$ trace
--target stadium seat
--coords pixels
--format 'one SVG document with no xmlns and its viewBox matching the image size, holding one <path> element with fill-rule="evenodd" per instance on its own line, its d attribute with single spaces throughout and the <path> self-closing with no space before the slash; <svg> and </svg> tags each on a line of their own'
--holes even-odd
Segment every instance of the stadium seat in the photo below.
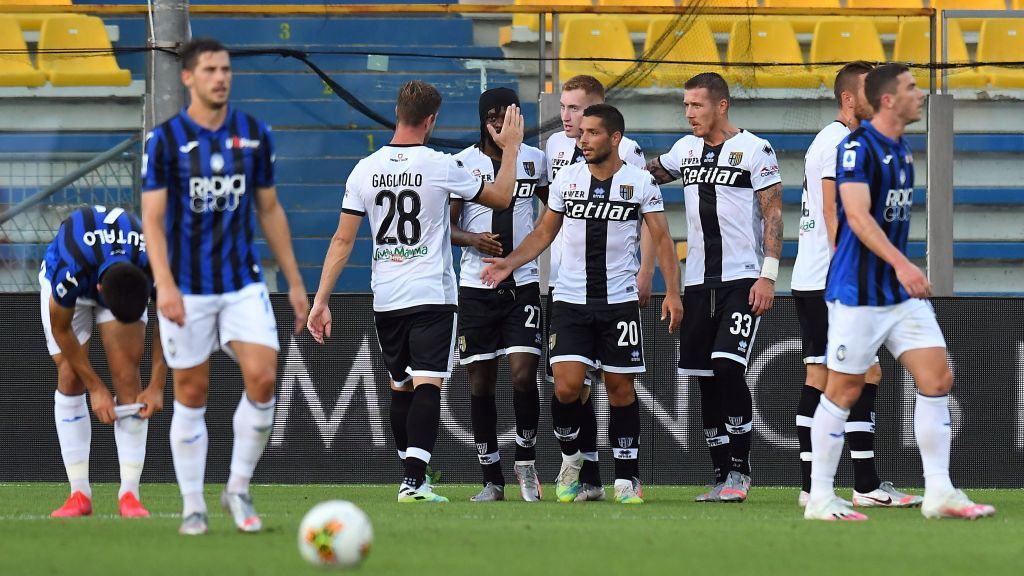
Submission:
<svg viewBox="0 0 1024 576">
<path fill-rule="evenodd" d="M 1024 0 L 1013 0 L 1012 7 L 1013 10 L 1024 10 Z"/>
<path fill-rule="evenodd" d="M 1006 6 L 1005 0 L 931 0 L 930 6 L 938 10 L 1004 10 Z M 976 18 L 959 19 L 961 28 L 964 31 L 976 32 L 980 30 L 983 20 Z"/>
<path fill-rule="evenodd" d="M 56 17 L 73 16 L 73 14 L 65 13 L 17 13 L 9 15 L 16 20 L 23 31 L 39 31 L 46 20 L 50 18 Z"/>
<path fill-rule="evenodd" d="M 575 18 L 567 24 L 560 48 L 559 78 L 563 81 L 580 74 L 590 74 L 606 85 L 626 73 L 633 66 L 636 55 L 628 30 L 621 19 L 606 15 Z M 625 59 L 630 61 L 601 61 L 567 60 L 567 58 L 610 58 Z"/>
<path fill-rule="evenodd" d="M 0 86 L 26 86 L 35 87 L 42 86 L 46 81 L 46 75 L 34 68 L 28 55 L 28 50 L 22 36 L 22 32 L 17 22 L 13 17 L 6 15 L 0 15 Z"/>
<path fill-rule="evenodd" d="M 739 78 L 739 83 L 748 86 L 762 88 L 818 88 L 821 83 L 818 76 L 808 71 L 803 65 L 802 53 L 793 28 L 784 18 L 754 18 L 738 20 L 734 25 L 729 40 L 727 52 L 727 64 L 732 75 Z M 749 63 L 760 64 L 752 68 L 734 65 L 733 63 Z M 771 66 L 777 63 L 799 63 L 799 66 Z"/>
<path fill-rule="evenodd" d="M 979 36 L 976 62 L 1013 62 L 1020 61 L 1024 52 L 1024 19 L 990 19 L 983 22 Z M 988 76 L 991 86 L 999 88 L 1024 88 L 1024 69 L 995 66 L 980 66 L 978 71 Z"/>
<path fill-rule="evenodd" d="M 717 72 L 728 79 L 729 75 L 721 63 L 717 44 L 709 24 L 703 20 L 693 20 L 688 26 L 675 29 L 669 28 L 678 21 L 672 17 L 661 17 L 651 21 L 647 29 L 643 53 L 645 58 L 672 61 L 701 62 L 701 64 L 656 64 L 650 74 L 641 85 L 655 84 L 664 87 L 680 87 L 691 77 L 701 72 Z M 664 39 L 665 45 L 656 48 L 657 42 L 666 34 L 670 34 Z"/>
<path fill-rule="evenodd" d="M 924 7 L 924 0 L 847 0 L 846 5 L 849 8 L 860 8 L 864 9 L 873 8 L 915 9 L 919 9 Z"/>
<path fill-rule="evenodd" d="M 909 18 L 901 23 L 894 47 L 893 61 L 917 64 L 927 64 L 930 60 L 930 22 L 923 18 Z M 949 69 L 947 84 L 950 88 L 984 88 L 988 80 L 987 75 L 978 72 L 973 68 Z M 958 22 L 952 19 L 948 25 L 948 61 L 952 63 L 970 63 L 970 58 Z M 919 85 L 923 88 L 930 88 L 930 77 L 928 68 L 912 68 L 912 72 Z M 938 45 L 936 55 L 941 60 L 941 47 Z"/>
<path fill-rule="evenodd" d="M 615 14 L 616 17 L 622 18 L 630 32 L 634 32 L 641 33 L 646 31 L 653 18 L 656 18 L 660 15 L 650 14 L 627 14 L 630 8 L 635 7 L 676 7 L 676 0 L 597 0 L 597 6 L 614 7 L 624 7 L 623 14 Z"/>
<path fill-rule="evenodd" d="M 513 14 L 512 26 L 524 26 L 535 32 L 538 31 L 539 20 L 537 14 Z M 553 3 L 549 0 L 515 0 L 514 5 L 533 6 L 548 6 Z M 592 0 L 559 0 L 558 5 L 575 6 L 593 6 Z M 571 20 L 578 16 L 574 14 L 564 14 L 559 16 L 560 26 L 560 32 L 564 32 L 566 24 Z M 550 32 L 552 28 L 552 19 L 549 14 L 546 19 L 545 26 L 546 31 Z"/>
<path fill-rule="evenodd" d="M 119 67 L 112 51 L 112 47 L 102 20 L 96 17 L 82 16 L 71 16 L 46 19 L 41 30 L 37 57 L 39 69 L 47 74 L 51 84 L 55 86 L 128 86 L 131 82 L 130 72 Z M 73 53 L 79 50 L 83 53 Z"/>
<path fill-rule="evenodd" d="M 822 20 L 816 25 L 810 51 L 811 68 L 813 72 L 818 74 L 826 85 L 831 85 L 841 64 L 815 64 L 829 62 L 847 62 L 855 60 L 864 60 L 870 62 L 885 62 L 886 58 L 877 30 L 870 19 L 852 18 Z"/>
<path fill-rule="evenodd" d="M 769 8 L 840 8 L 840 0 L 764 0 L 764 7 Z"/>
</svg>

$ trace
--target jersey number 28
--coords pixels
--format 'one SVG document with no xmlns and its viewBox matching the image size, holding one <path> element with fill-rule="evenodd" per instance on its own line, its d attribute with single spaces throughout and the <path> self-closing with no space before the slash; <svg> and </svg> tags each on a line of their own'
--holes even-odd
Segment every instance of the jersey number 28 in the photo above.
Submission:
<svg viewBox="0 0 1024 576">
<path fill-rule="evenodd" d="M 414 245 L 419 243 L 421 236 L 421 225 L 418 218 L 421 208 L 421 200 L 418 194 L 412 190 L 403 190 L 397 194 L 389 190 L 381 190 L 376 196 L 375 205 L 385 207 L 386 211 L 376 235 L 376 241 L 378 245 L 394 245 L 400 243 L 406 245 Z M 397 237 L 388 235 L 397 212 L 398 217 L 397 228 Z"/>
</svg>

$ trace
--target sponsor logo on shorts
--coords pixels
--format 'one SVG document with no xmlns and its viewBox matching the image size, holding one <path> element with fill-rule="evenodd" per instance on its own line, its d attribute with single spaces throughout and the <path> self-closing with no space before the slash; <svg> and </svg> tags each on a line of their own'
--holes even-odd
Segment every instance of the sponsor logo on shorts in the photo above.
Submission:
<svg viewBox="0 0 1024 576">
<path fill-rule="evenodd" d="M 746 353 L 747 350 L 749 345 L 747 341 L 744 340 L 739 342 L 738 347 L 738 348 L 741 352 Z"/>
<path fill-rule="evenodd" d="M 458 343 L 459 341 L 459 349 L 462 353 L 466 352 L 467 348 L 466 337 L 464 336 L 459 336 Z"/>
<path fill-rule="evenodd" d="M 549 341 L 548 346 L 549 350 L 553 350 L 555 348 L 556 342 L 556 334 L 551 334 L 549 337 Z"/>
<path fill-rule="evenodd" d="M 836 356 L 837 360 L 841 362 L 845 360 L 846 356 L 847 349 L 844 345 L 840 345 L 836 351 Z"/>
<path fill-rule="evenodd" d="M 171 358 L 175 358 L 177 350 L 176 349 L 176 344 L 173 338 L 168 338 L 166 350 Z"/>
<path fill-rule="evenodd" d="M 633 350 L 631 353 L 631 361 L 634 362 L 640 362 L 641 360 L 641 354 L 639 350 Z"/>
</svg>

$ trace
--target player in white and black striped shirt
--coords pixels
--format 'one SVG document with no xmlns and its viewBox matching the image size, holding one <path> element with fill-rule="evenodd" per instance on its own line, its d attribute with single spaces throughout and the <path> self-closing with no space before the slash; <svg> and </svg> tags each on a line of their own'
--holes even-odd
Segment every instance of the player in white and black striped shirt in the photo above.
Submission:
<svg viewBox="0 0 1024 576">
<path fill-rule="evenodd" d="M 678 293 L 678 262 L 663 212 L 663 201 L 658 186 L 644 170 L 624 164 L 615 151 L 624 131 L 624 120 L 616 108 L 603 104 L 587 107 L 582 122 L 580 144 L 588 163 L 562 169 L 549 190 L 549 208 L 537 228 L 506 258 L 486 259 L 493 264 L 483 271 L 482 279 L 489 285 L 497 285 L 522 264 L 538 256 L 561 230 L 564 235 L 562 262 L 554 293 L 555 302 L 549 346 L 555 377 L 555 395 L 552 401 L 553 424 L 564 459 L 555 487 L 558 501 L 574 501 L 580 490 L 579 474 L 583 459 L 578 440 L 582 407 L 579 401 L 587 367 L 602 366 L 611 412 L 609 434 L 615 459 L 615 499 L 624 504 L 642 503 L 637 456 L 640 430 L 639 408 L 633 384 L 633 375 L 644 371 L 636 276 L 638 265 L 636 256 L 641 220 L 647 223 L 668 290 L 662 306 L 662 318 L 669 317 L 672 332 L 681 318 L 682 308 Z"/>
<path fill-rule="evenodd" d="M 686 314 L 681 327 L 679 373 L 698 377 L 701 391 L 704 431 L 716 472 L 716 484 L 710 492 L 697 497 L 698 501 L 745 501 L 750 484 L 749 458 L 752 423 L 752 398 L 744 376 L 761 314 L 771 308 L 782 243 L 781 182 L 776 154 L 768 142 L 732 125 L 728 117 L 730 102 L 728 85 L 719 74 L 702 72 L 685 83 L 684 106 L 694 135 L 681 138 L 669 152 L 650 162 L 648 167 L 660 184 L 683 179 L 688 228 L 688 242 L 684 302 Z"/>
</svg>

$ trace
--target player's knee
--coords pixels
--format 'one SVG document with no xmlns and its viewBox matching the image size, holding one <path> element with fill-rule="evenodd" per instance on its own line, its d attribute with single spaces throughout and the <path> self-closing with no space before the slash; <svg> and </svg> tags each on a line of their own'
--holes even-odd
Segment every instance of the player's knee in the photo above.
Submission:
<svg viewBox="0 0 1024 576">
<path fill-rule="evenodd" d="M 636 399 L 636 395 L 634 386 L 632 380 L 626 380 L 619 382 L 615 382 L 616 379 L 611 379 L 606 376 L 606 391 L 608 398 L 609 404 L 613 406 L 630 406 Z"/>
<path fill-rule="evenodd" d="M 492 381 L 477 380 L 471 379 L 470 381 L 471 395 L 479 397 L 488 397 L 496 395 L 496 383 Z"/>
<path fill-rule="evenodd" d="M 537 372 L 535 366 L 532 371 L 524 367 L 515 367 L 512 371 L 511 378 L 513 389 L 517 392 L 525 392 L 537 387 Z"/>
<path fill-rule="evenodd" d="M 270 400 L 273 395 L 276 383 L 276 371 L 273 366 L 268 365 L 251 370 L 244 376 L 247 394 L 253 400 L 257 402 L 266 402 Z"/>
<path fill-rule="evenodd" d="M 948 367 L 944 367 L 945 369 L 940 371 L 926 382 L 919 383 L 919 387 L 923 393 L 929 396 L 939 396 L 948 394 L 951 390 L 953 385 L 953 375 L 951 371 Z"/>
<path fill-rule="evenodd" d="M 123 367 L 111 368 L 111 379 L 120 403 L 132 403 L 140 390 L 141 383 L 139 369 L 131 366 L 125 366 Z"/>
<path fill-rule="evenodd" d="M 566 404 L 574 402 L 580 399 L 580 386 L 558 381 L 556 381 L 554 388 L 554 394 L 560 403 Z"/>
<path fill-rule="evenodd" d="M 724 385 L 727 389 L 732 387 L 741 386 L 746 386 L 745 375 L 746 367 L 732 359 L 722 358 L 714 358 L 712 361 L 712 368 L 715 375 L 716 382 L 720 385 Z"/>
</svg>

